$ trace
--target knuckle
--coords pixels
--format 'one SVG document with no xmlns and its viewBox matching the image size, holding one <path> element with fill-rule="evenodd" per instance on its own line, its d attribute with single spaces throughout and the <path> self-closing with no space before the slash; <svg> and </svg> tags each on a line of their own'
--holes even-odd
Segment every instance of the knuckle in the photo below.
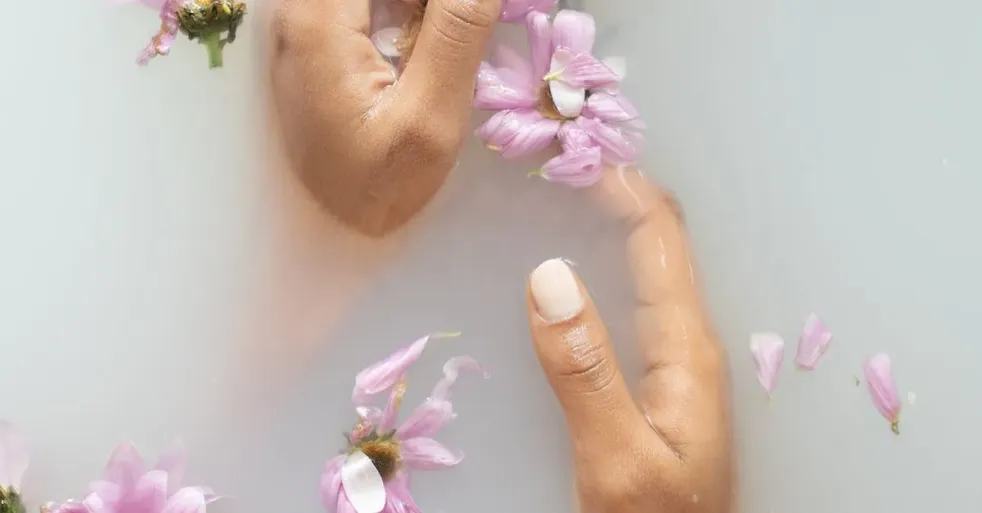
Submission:
<svg viewBox="0 0 982 513">
<path fill-rule="evenodd" d="M 398 160 L 403 160 L 407 157 L 424 164 L 433 164 L 445 162 L 454 158 L 463 140 L 462 135 L 458 131 L 414 120 L 407 123 L 404 128 L 395 139 L 395 143 L 390 146 L 389 153 L 401 156 Z M 391 158 L 395 160 L 395 155 Z"/>
<path fill-rule="evenodd" d="M 636 511 L 638 506 L 645 502 L 649 491 L 649 485 L 643 480 L 638 478 L 635 473 L 626 472 L 622 466 L 606 472 L 595 474 L 589 485 L 588 495 L 598 503 L 604 505 L 604 511 Z"/>
<path fill-rule="evenodd" d="M 616 366 L 602 347 L 595 343 L 591 343 L 579 348 L 574 352 L 568 353 L 559 366 L 560 370 L 559 375 L 560 379 L 569 382 L 570 386 L 575 388 L 577 393 L 586 394 L 593 394 L 602 393 L 612 385 L 617 375 Z"/>
<path fill-rule="evenodd" d="M 435 17 L 436 22 L 434 27 L 445 39 L 458 44 L 467 44 L 474 38 L 470 35 L 477 31 L 490 31 L 499 16 L 500 8 L 500 2 L 496 0 L 446 0 L 433 6 L 439 9 L 439 15 Z"/>
</svg>

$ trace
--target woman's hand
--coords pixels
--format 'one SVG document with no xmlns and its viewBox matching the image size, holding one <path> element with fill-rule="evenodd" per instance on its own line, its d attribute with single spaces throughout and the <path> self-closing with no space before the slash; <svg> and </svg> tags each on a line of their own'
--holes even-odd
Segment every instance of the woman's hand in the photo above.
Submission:
<svg viewBox="0 0 982 513">
<path fill-rule="evenodd" d="M 557 259 L 544 262 L 530 275 L 528 287 L 528 313 L 534 343 L 542 365 L 564 411 L 572 443 L 580 508 L 583 513 L 725 513 L 732 510 L 734 481 L 726 361 L 702 302 L 690 261 L 684 229 L 677 209 L 667 196 L 634 172 L 609 171 L 596 191 L 616 214 L 634 225 L 627 248 L 639 306 L 636 315 L 639 350 L 647 369 L 635 394 L 620 372 L 605 327 L 583 284 L 563 261 Z"/>
<path fill-rule="evenodd" d="M 428 203 L 453 168 L 470 114 L 475 78 L 486 43 L 501 12 L 501 0 L 430 0 L 413 54 L 397 82 L 394 68 L 378 54 L 369 37 L 370 17 L 369 0 L 279 0 L 274 12 L 272 72 L 273 94 L 289 156 L 308 189 L 331 214 L 367 235 L 380 236 L 401 226 Z"/>
</svg>

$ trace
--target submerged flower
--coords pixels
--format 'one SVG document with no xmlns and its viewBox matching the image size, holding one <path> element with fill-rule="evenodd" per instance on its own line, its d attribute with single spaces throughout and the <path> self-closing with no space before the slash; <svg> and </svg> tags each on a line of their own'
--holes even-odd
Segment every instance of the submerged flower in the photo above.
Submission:
<svg viewBox="0 0 982 513">
<path fill-rule="evenodd" d="M 183 32 L 190 40 L 197 40 L 206 47 L 211 68 L 221 67 L 223 63 L 222 52 L 225 46 L 235 40 L 237 30 L 246 13 L 246 5 L 239 0 L 138 0 L 143 4 L 158 11 L 161 22 L 158 32 L 140 53 L 137 59 L 138 64 L 146 65 L 153 57 L 167 55 L 179 32 Z M 116 0 L 122 3 L 128 3 L 135 0 Z"/>
<path fill-rule="evenodd" d="M 820 358 L 823 356 L 832 340 L 832 335 L 821 320 L 813 313 L 808 316 L 799 339 L 795 358 L 795 362 L 798 368 L 802 370 L 814 370 Z"/>
<path fill-rule="evenodd" d="M 431 438 L 456 417 L 451 400 L 451 390 L 461 371 L 486 373 L 474 359 L 465 356 L 452 358 L 444 365 L 444 376 L 436 385 L 428 398 L 397 427 L 396 421 L 407 386 L 405 376 L 410 366 L 418 359 L 430 337 L 425 337 L 358 373 L 352 396 L 360 421 L 347 435 L 348 442 L 345 452 L 329 460 L 322 474 L 320 485 L 322 503 L 328 511 L 339 513 L 418 513 L 419 509 L 414 502 L 409 490 L 411 471 L 438 470 L 453 467 L 463 459 L 462 455 L 448 448 Z M 368 406 L 369 399 L 387 391 L 390 395 L 385 409 Z"/>
<path fill-rule="evenodd" d="M 26 442 L 22 436 L 12 425 L 5 421 L 0 421 L 0 513 L 24 513 L 25 509 L 20 494 L 21 480 L 29 465 L 30 457 Z"/>
<path fill-rule="evenodd" d="M 70 501 L 63 504 L 46 506 L 45 510 L 57 513 L 204 513 L 206 505 L 220 498 L 206 487 L 182 486 L 187 466 L 187 455 L 183 444 L 177 443 L 157 461 L 153 468 L 147 469 L 141 456 L 132 443 L 123 443 L 115 449 L 105 469 L 103 479 L 92 482 L 89 487 L 89 493 L 82 502 Z"/>
<path fill-rule="evenodd" d="M 893 432 L 899 435 L 899 418 L 901 407 L 901 403 L 893 375 L 891 360 L 885 353 L 878 353 L 865 361 L 863 367 L 864 376 L 871 398 L 878 412 L 889 421 Z"/>
<path fill-rule="evenodd" d="M 750 348 L 756 367 L 758 380 L 769 396 L 773 393 L 776 387 L 781 365 L 784 357 L 785 344 L 782 338 L 774 333 L 756 333 L 751 335 Z"/>
<path fill-rule="evenodd" d="M 576 187 L 584 187 L 597 183 L 602 173 L 602 164 L 623 165 L 635 162 L 640 153 L 642 138 L 637 130 L 644 127 L 636 108 L 620 93 L 619 84 L 624 75 L 623 59 L 598 60 L 592 54 L 596 31 L 593 16 L 580 12 L 562 9 L 551 23 L 546 13 L 532 11 L 526 19 L 531 59 L 526 60 L 507 47 L 498 48 L 490 62 L 482 62 L 478 75 L 474 104 L 478 109 L 499 111 L 476 134 L 492 149 L 506 158 L 518 158 L 538 152 L 558 138 L 563 152 L 549 161 L 533 174 Z"/>
</svg>

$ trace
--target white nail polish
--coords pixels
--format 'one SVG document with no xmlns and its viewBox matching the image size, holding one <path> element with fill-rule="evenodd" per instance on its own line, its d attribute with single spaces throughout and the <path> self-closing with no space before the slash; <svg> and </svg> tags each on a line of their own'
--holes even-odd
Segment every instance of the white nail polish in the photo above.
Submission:
<svg viewBox="0 0 982 513">
<path fill-rule="evenodd" d="M 547 322 L 556 323 L 570 319 L 580 313 L 584 305 L 578 284 L 573 273 L 570 268 L 562 259 L 557 258 L 543 262 L 532 272 L 529 279 L 531 292 L 539 313 Z"/>
</svg>

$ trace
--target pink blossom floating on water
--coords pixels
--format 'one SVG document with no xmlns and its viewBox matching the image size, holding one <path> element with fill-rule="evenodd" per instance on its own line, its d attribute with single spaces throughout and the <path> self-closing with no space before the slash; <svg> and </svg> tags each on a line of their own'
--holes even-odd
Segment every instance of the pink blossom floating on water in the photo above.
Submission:
<svg viewBox="0 0 982 513">
<path fill-rule="evenodd" d="M 751 335 L 750 348 L 756 367 L 758 380 L 770 398 L 776 387 L 781 365 L 784 357 L 785 343 L 779 335 L 772 333 L 756 333 Z"/>
<path fill-rule="evenodd" d="M 157 461 L 153 468 L 147 469 L 141 456 L 132 442 L 119 445 L 112 454 L 105 468 L 103 479 L 90 483 L 88 495 L 80 502 L 72 501 L 61 504 L 49 504 L 43 510 L 55 513 L 205 513 L 207 504 L 219 499 L 209 488 L 193 486 L 182 486 L 187 466 L 187 455 L 183 444 L 177 443 Z"/>
<path fill-rule="evenodd" d="M 893 374 L 891 361 L 888 355 L 884 353 L 879 353 L 865 360 L 863 367 L 864 376 L 872 400 L 878 412 L 889 421 L 893 432 L 899 435 L 899 418 L 901 407 L 901 402 Z"/>
<path fill-rule="evenodd" d="M 601 179 L 604 164 L 615 166 L 632 164 L 639 158 L 643 137 L 638 131 L 644 127 L 637 110 L 620 92 L 619 85 L 624 75 L 624 60 L 618 58 L 599 61 L 592 54 L 596 33 L 595 21 L 589 14 L 561 9 L 551 23 L 548 14 L 536 11 L 527 15 L 526 21 L 531 60 L 524 59 L 508 47 L 501 47 L 493 54 L 491 62 L 482 63 L 478 76 L 474 104 L 478 109 L 497 111 L 476 133 L 488 146 L 508 160 L 527 156 L 545 149 L 558 139 L 561 153 L 548 161 L 534 174 L 575 187 L 588 187 Z"/>
<path fill-rule="evenodd" d="M 223 66 L 223 48 L 235 40 L 237 30 L 246 13 L 246 5 L 239 0 L 113 0 L 117 3 L 131 3 L 137 1 L 157 11 L 161 22 L 158 32 L 138 55 L 137 64 L 146 65 L 154 57 L 167 55 L 179 32 L 183 32 L 190 40 L 197 40 L 206 47 L 210 69 Z"/>
<path fill-rule="evenodd" d="M 808 316 L 799 339 L 796 353 L 795 362 L 799 369 L 809 371 L 814 370 L 818 362 L 827 350 L 829 345 L 833 338 L 831 333 L 814 312 Z"/>
<path fill-rule="evenodd" d="M 320 485 L 322 503 L 328 511 L 338 513 L 419 513 L 409 489 L 411 471 L 444 470 L 458 464 L 464 456 L 447 448 L 432 438 L 456 417 L 451 401 L 452 386 L 462 371 L 478 372 L 487 377 L 486 373 L 474 359 L 464 356 L 452 358 L 444 365 L 444 377 L 436 385 L 428 398 L 410 414 L 402 424 L 396 427 L 396 421 L 407 386 L 405 376 L 411 366 L 419 358 L 432 335 L 420 339 L 360 372 L 356 377 L 352 398 L 360 422 L 347 434 L 348 443 L 344 453 L 329 460 L 322 474 Z M 383 410 L 370 405 L 371 399 L 384 392 L 389 392 L 388 402 Z"/>
<path fill-rule="evenodd" d="M 30 462 L 30 455 L 25 439 L 11 424 L 5 421 L 0 421 L 0 513 L 23 513 L 25 509 L 20 494 L 21 482 Z"/>
</svg>

